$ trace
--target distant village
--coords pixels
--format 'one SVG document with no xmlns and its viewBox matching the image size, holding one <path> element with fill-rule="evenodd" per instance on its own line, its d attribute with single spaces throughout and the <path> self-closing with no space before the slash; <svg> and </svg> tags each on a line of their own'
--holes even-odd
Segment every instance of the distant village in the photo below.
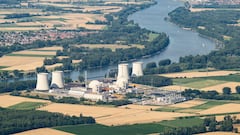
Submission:
<svg viewBox="0 0 240 135">
<path fill-rule="evenodd" d="M 240 4 L 240 0 L 189 0 L 190 3 L 194 5 L 201 4 L 212 4 L 227 5 L 236 5 Z"/>
<path fill-rule="evenodd" d="M 30 44 L 34 42 L 35 41 L 39 40 L 44 41 L 49 41 L 47 40 L 53 41 L 59 39 L 73 38 L 79 36 L 83 36 L 88 34 L 88 32 L 72 31 L 68 31 L 50 30 L 42 30 L 40 31 L 20 32 L 4 32 L 0 33 L 0 46 L 10 46 L 15 44 L 19 44 L 23 45 L 26 44 Z"/>
</svg>

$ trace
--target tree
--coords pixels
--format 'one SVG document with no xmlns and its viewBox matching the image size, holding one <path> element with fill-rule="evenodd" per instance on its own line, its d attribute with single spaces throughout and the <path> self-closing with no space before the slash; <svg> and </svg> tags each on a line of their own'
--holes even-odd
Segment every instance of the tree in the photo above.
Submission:
<svg viewBox="0 0 240 135">
<path fill-rule="evenodd" d="M 231 93 L 231 88 L 227 87 L 224 87 L 223 90 L 223 94 L 228 95 L 232 94 Z"/>
<path fill-rule="evenodd" d="M 159 61 L 158 65 L 160 66 L 164 66 L 169 65 L 171 64 L 171 60 L 169 59 L 165 59 L 160 61 Z"/>
<path fill-rule="evenodd" d="M 80 75 L 78 78 L 78 79 L 80 82 L 84 82 L 85 78 L 84 77 Z"/>
<path fill-rule="evenodd" d="M 224 120 L 220 125 L 220 130 L 223 131 L 232 131 L 233 129 L 233 123 L 231 117 L 232 116 L 227 115 L 229 116 L 225 116 L 224 119 Z"/>
<path fill-rule="evenodd" d="M 236 93 L 239 94 L 240 94 L 240 86 L 236 86 Z"/>
<path fill-rule="evenodd" d="M 147 63 L 146 68 L 147 69 L 154 68 L 158 67 L 157 66 L 155 62 L 149 62 L 151 63 Z"/>
</svg>

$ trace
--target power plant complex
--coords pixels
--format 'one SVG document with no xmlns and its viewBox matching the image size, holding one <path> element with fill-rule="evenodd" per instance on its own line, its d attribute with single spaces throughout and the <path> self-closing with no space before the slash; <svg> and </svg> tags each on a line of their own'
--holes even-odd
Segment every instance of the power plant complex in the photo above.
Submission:
<svg viewBox="0 0 240 135">
<path fill-rule="evenodd" d="M 102 80 L 93 80 L 88 83 L 89 84 L 85 83 L 85 87 L 81 83 L 75 84 L 64 84 L 64 75 L 63 71 L 53 71 L 51 74 L 51 84 L 49 87 L 49 78 L 48 73 L 38 73 L 37 76 L 36 92 L 43 92 L 51 94 L 58 97 L 70 97 L 83 98 L 88 99 L 94 101 L 107 101 L 118 100 L 115 95 L 123 95 L 120 97 L 124 97 L 127 93 L 137 92 L 139 91 L 137 88 L 133 87 L 129 87 L 130 75 L 129 69 L 129 65 L 127 64 L 120 64 L 119 63 L 117 72 L 118 71 L 116 79 L 107 79 L 100 81 Z M 175 99 L 172 93 L 168 93 L 167 95 L 165 91 L 165 94 L 154 94 L 149 94 L 145 95 L 145 97 L 149 96 L 150 97 L 146 100 L 149 102 L 149 101 L 155 104 L 158 104 L 154 102 L 159 101 L 166 103 L 164 104 L 170 103 L 184 99 L 183 97 Z M 132 68 L 131 77 L 136 77 L 143 76 L 143 62 L 135 62 L 133 63 L 132 64 Z M 85 81 L 86 83 L 87 82 L 86 78 L 87 78 L 85 75 Z M 149 99 L 149 98 L 154 99 L 154 101 L 150 100 Z M 144 94 L 144 91 L 140 92 Z"/>
</svg>

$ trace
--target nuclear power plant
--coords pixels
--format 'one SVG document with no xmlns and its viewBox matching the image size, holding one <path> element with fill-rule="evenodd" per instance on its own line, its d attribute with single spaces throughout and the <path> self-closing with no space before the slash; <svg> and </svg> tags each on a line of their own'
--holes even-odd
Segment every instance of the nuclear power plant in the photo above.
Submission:
<svg viewBox="0 0 240 135">
<path fill-rule="evenodd" d="M 51 88 L 64 88 L 63 72 L 64 71 L 55 71 L 51 73 L 53 74 L 52 75 Z"/>
<path fill-rule="evenodd" d="M 149 97 L 141 101 L 138 99 L 132 99 L 135 101 L 144 104 L 171 104 L 177 102 L 183 101 L 185 97 L 181 97 L 178 92 L 166 92 L 159 90 L 155 91 L 149 90 L 146 91 L 144 87 L 140 88 L 136 88 L 135 84 L 129 85 L 129 81 L 130 81 L 128 64 L 119 64 L 117 69 L 118 73 L 116 78 L 106 78 L 102 80 L 91 80 L 89 83 L 87 80 L 87 74 L 85 74 L 85 84 L 77 83 L 70 83 L 64 84 L 64 76 L 63 71 L 53 71 L 51 74 L 52 79 L 51 80 L 51 84 L 49 88 L 48 73 L 37 73 L 37 79 L 36 92 L 42 92 L 49 95 L 57 97 L 55 98 L 69 97 L 82 98 L 87 99 L 93 101 L 99 101 L 99 100 L 107 102 L 115 100 L 123 100 L 117 96 L 124 97 L 128 93 L 144 93 L 144 97 Z M 133 62 L 132 65 L 132 71 L 131 76 L 136 77 L 143 76 L 143 62 Z"/>
<path fill-rule="evenodd" d="M 132 65 L 132 76 L 134 77 L 143 76 L 143 62 L 134 62 Z"/>
<path fill-rule="evenodd" d="M 48 73 L 38 73 L 37 75 L 37 79 L 36 90 L 41 91 L 48 91 L 49 90 L 48 77 Z"/>
</svg>

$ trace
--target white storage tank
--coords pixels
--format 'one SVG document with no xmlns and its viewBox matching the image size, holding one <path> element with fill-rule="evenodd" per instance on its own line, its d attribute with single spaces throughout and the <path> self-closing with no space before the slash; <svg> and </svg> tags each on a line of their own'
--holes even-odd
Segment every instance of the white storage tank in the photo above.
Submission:
<svg viewBox="0 0 240 135">
<path fill-rule="evenodd" d="M 49 90 L 48 77 L 48 73 L 38 73 L 37 75 L 37 79 L 36 90 L 41 91 L 48 91 Z"/>
<path fill-rule="evenodd" d="M 55 71 L 53 72 L 52 73 L 52 77 L 51 88 L 64 88 L 63 72 L 64 71 Z"/>
<path fill-rule="evenodd" d="M 134 62 L 132 68 L 132 76 L 134 77 L 143 76 L 143 62 Z"/>
</svg>

